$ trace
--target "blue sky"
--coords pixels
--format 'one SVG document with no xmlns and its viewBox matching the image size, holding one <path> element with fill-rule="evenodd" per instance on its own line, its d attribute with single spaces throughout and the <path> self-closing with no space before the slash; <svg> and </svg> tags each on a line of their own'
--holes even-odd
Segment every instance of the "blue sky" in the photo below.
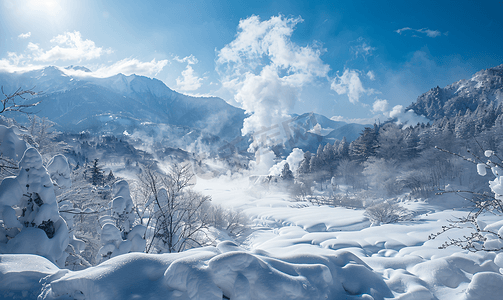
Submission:
<svg viewBox="0 0 503 300">
<path fill-rule="evenodd" d="M 98 76 L 106 76 L 121 72 L 128 75 L 134 73 L 160 79 L 174 90 L 191 95 L 214 95 L 254 113 L 257 117 L 249 122 L 250 130 L 282 118 L 289 114 L 313 111 L 338 120 L 363 119 L 368 120 L 385 119 L 396 105 L 407 106 L 421 94 L 438 85 L 442 87 L 458 80 L 468 78 L 477 71 L 503 63 L 503 1 L 205 1 L 138 1 L 0 0 L 0 69 L 11 71 L 54 65 L 62 67 L 73 65 L 87 66 Z"/>
</svg>

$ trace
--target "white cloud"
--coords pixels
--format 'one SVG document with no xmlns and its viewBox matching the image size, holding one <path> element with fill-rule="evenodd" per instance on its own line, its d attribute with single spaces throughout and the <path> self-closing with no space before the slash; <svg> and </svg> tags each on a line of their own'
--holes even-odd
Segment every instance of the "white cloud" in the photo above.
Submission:
<svg viewBox="0 0 503 300">
<path fill-rule="evenodd" d="M 393 108 L 388 114 L 390 118 L 396 118 L 403 114 L 403 106 L 401 105 L 397 105 L 393 107 Z"/>
<path fill-rule="evenodd" d="M 332 81 L 331 85 L 331 89 L 338 93 L 340 95 L 347 94 L 350 102 L 354 104 L 358 103 L 361 95 L 364 94 L 370 95 L 376 93 L 376 91 L 372 89 L 365 89 L 359 77 L 359 72 L 356 70 L 345 69 L 342 76 L 336 75 L 336 78 Z"/>
<path fill-rule="evenodd" d="M 189 65 L 197 64 L 198 62 L 197 58 L 191 54 L 190 56 L 187 56 L 182 59 L 181 60 L 178 56 L 174 56 L 173 59 L 178 62 L 181 63 L 187 63 Z"/>
<path fill-rule="evenodd" d="M 66 32 L 51 39 L 50 42 L 57 44 L 57 45 L 46 51 L 40 50 L 39 52 L 35 53 L 33 58 L 35 61 L 52 62 L 60 60 L 64 61 L 69 60 L 76 60 L 81 61 L 82 59 L 89 60 L 98 58 L 105 53 L 111 53 L 111 49 L 105 50 L 101 47 L 97 47 L 93 41 L 87 39 L 83 40 L 80 32 L 75 31 L 73 32 Z"/>
<path fill-rule="evenodd" d="M 194 65 L 198 63 L 197 58 L 192 54 L 183 58 L 179 58 L 178 56 L 174 56 L 172 60 L 182 63 L 187 63 L 186 68 L 182 71 L 181 76 L 176 79 L 176 83 L 179 89 L 183 91 L 193 91 L 198 89 L 202 86 L 202 82 L 203 78 L 198 77 L 191 65 Z"/>
<path fill-rule="evenodd" d="M 433 38 L 437 37 L 441 35 L 441 32 L 437 30 L 421 29 L 420 28 L 419 32 L 426 33 L 427 36 Z"/>
<path fill-rule="evenodd" d="M 417 33 L 426 35 L 428 37 L 434 38 L 442 35 L 442 33 L 440 31 L 436 30 L 431 30 L 427 28 L 418 29 L 414 29 L 409 27 L 405 27 L 397 30 L 395 32 L 399 34 L 405 33 L 409 31 L 410 31 L 414 34 L 411 36 L 416 37 L 421 37 L 416 34 L 419 34 Z M 445 32 L 444 35 L 447 35 L 447 32 Z"/>
<path fill-rule="evenodd" d="M 29 42 L 27 46 L 27 50 L 31 52 L 39 52 L 41 51 L 39 45 L 31 42 Z"/>
<path fill-rule="evenodd" d="M 374 113 L 385 112 L 388 110 L 388 102 L 387 100 L 379 99 L 376 98 L 376 100 L 373 104 L 372 112 Z"/>
<path fill-rule="evenodd" d="M 244 123 L 243 134 L 249 133 L 279 123 L 288 117 L 298 99 L 300 90 L 302 86 L 311 82 L 318 77 L 326 77 L 330 67 L 322 62 L 320 56 L 324 50 L 315 43 L 309 46 L 302 47 L 294 43 L 290 39 L 295 27 L 303 19 L 299 18 L 286 18 L 280 15 L 262 22 L 258 16 L 250 17 L 239 22 L 236 38 L 217 53 L 217 70 L 221 77 L 222 87 L 233 92 L 235 101 L 251 115 Z"/>
<path fill-rule="evenodd" d="M 304 152 L 300 149 L 298 148 L 294 148 L 287 158 L 276 164 L 269 169 L 269 175 L 273 175 L 277 176 L 281 175 L 283 169 L 285 164 L 287 163 L 289 164 L 289 168 L 294 174 L 297 172 L 299 164 L 303 160 L 304 156 Z"/>
<path fill-rule="evenodd" d="M 372 56 L 372 52 L 376 49 L 375 47 L 371 47 L 364 38 L 360 37 L 355 41 L 351 42 L 352 46 L 350 46 L 350 50 L 356 60 L 360 55 L 366 61 L 367 57 Z"/>
<path fill-rule="evenodd" d="M 366 72 L 368 73 L 366 74 L 369 79 L 373 81 L 375 80 L 375 74 L 374 72 L 370 70 L 371 71 Z"/>
<path fill-rule="evenodd" d="M 196 90 L 200 88 L 202 84 L 201 82 L 203 79 L 198 77 L 189 63 L 184 71 L 182 71 L 182 77 L 184 78 L 178 77 L 176 80 L 177 85 L 180 90 L 185 91 L 192 91 Z"/>
<path fill-rule="evenodd" d="M 157 61 L 154 59 L 149 62 L 143 62 L 133 58 L 128 58 L 117 62 L 110 66 L 103 66 L 99 68 L 99 69 L 92 73 L 93 76 L 100 77 L 107 77 L 115 75 L 119 73 L 126 75 L 130 75 L 132 74 L 148 76 L 155 76 L 170 62 L 167 60 L 161 60 Z"/>
<path fill-rule="evenodd" d="M 18 34 L 18 38 L 25 39 L 30 37 L 31 36 L 31 32 L 26 32 L 28 33 L 21 33 L 19 36 Z"/>
<path fill-rule="evenodd" d="M 409 110 L 396 117 L 398 118 L 397 119 L 397 123 L 405 125 L 403 126 L 405 127 L 410 126 L 414 126 L 419 123 L 423 123 L 426 124 L 430 121 L 427 118 L 421 115 L 417 115 L 413 110 Z"/>
<path fill-rule="evenodd" d="M 417 115 L 413 110 L 404 111 L 404 107 L 401 105 L 397 105 L 393 107 L 393 108 L 390 112 L 386 113 L 385 111 L 384 115 L 390 116 L 389 117 L 397 120 L 396 123 L 399 124 L 403 124 L 403 127 L 412 126 L 414 126 L 419 123 L 428 123 L 429 121 L 427 118 L 421 115 Z"/>
</svg>

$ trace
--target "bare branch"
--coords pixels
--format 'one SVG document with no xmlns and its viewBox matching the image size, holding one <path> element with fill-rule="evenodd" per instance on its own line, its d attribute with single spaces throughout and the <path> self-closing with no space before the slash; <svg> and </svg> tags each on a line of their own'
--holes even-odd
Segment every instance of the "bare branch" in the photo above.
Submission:
<svg viewBox="0 0 503 300">
<path fill-rule="evenodd" d="M 36 106 L 42 102 L 40 101 L 35 103 L 23 104 L 16 103 L 18 97 L 23 100 L 28 100 L 25 96 L 33 96 L 40 95 L 42 92 L 36 92 L 33 90 L 35 87 L 26 90 L 19 87 L 15 92 L 10 94 L 6 94 L 2 85 L 1 92 L 5 98 L 0 101 L 0 113 L 9 112 L 20 112 L 30 114 L 30 113 L 25 111 L 25 109 Z"/>
</svg>

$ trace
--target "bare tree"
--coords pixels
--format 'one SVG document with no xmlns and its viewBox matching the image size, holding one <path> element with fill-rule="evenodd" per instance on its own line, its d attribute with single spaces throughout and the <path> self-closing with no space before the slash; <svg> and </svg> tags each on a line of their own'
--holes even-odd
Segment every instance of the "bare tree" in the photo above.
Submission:
<svg viewBox="0 0 503 300">
<path fill-rule="evenodd" d="M 24 110 L 27 108 L 37 106 L 41 101 L 35 103 L 27 104 L 19 104 L 15 102 L 19 99 L 27 100 L 26 96 L 33 96 L 39 94 L 35 92 L 31 89 L 25 90 L 19 87 L 13 94 L 6 94 L 1 86 L 1 92 L 4 98 L 0 102 L 0 114 L 6 112 L 21 112 L 26 113 Z M 12 170 L 18 169 L 17 162 L 0 154 L 0 177 L 11 176 L 16 174 Z"/>
<path fill-rule="evenodd" d="M 17 172 L 13 171 L 19 169 L 18 167 L 18 163 L 12 159 L 5 157 L 2 155 L 0 155 L 0 180 L 8 176 L 15 176 Z"/>
<path fill-rule="evenodd" d="M 26 96 L 31 95 L 29 96 L 34 96 L 41 93 L 34 92 L 33 89 L 26 89 L 18 88 L 14 93 L 8 94 L 4 92 L 3 85 L 1 91 L 5 99 L 0 100 L 1 104 L 0 109 L 0 113 L 9 112 L 19 112 L 28 113 L 24 110 L 31 107 L 37 106 L 41 101 L 34 103 L 24 104 L 20 104 L 16 102 L 19 98 L 25 100 L 27 100 Z"/>
<path fill-rule="evenodd" d="M 28 124 L 24 126 L 26 132 L 23 136 L 23 139 L 31 146 L 37 149 L 42 155 L 44 162 L 47 162 L 50 158 L 59 153 L 63 153 L 71 148 L 63 141 L 58 141 L 58 138 L 61 133 L 54 128 L 56 124 L 45 117 L 41 118 L 35 115 L 31 116 L 28 116 Z"/>
<path fill-rule="evenodd" d="M 139 180 L 142 186 L 145 203 L 144 213 L 148 212 L 147 233 L 150 232 L 150 236 L 146 236 L 147 244 L 146 253 L 150 252 L 155 249 L 159 252 L 180 252 L 187 249 L 204 245 L 209 241 L 207 230 L 210 225 L 210 217 L 208 207 L 211 198 L 194 191 L 192 189 L 194 175 L 189 164 L 175 164 L 171 166 L 169 173 L 165 174 L 154 170 L 152 166 L 143 168 Z"/>
</svg>

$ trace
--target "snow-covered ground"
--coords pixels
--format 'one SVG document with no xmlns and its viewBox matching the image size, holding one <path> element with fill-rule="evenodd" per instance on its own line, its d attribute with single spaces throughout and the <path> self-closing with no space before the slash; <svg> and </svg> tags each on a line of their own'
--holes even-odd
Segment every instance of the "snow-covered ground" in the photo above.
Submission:
<svg viewBox="0 0 503 300">
<path fill-rule="evenodd" d="M 234 180 L 198 178 L 196 189 L 211 196 L 214 204 L 243 211 L 252 221 L 253 230 L 238 242 L 222 241 L 216 246 L 195 249 L 176 254 L 151 254 L 131 253 L 113 258 L 97 266 L 80 271 L 70 271 L 59 268 L 44 258 L 32 255 L 0 255 L 0 298 L 49 299 L 286 299 L 502 299 L 503 277 L 500 272 L 503 256 L 487 252 L 470 253 L 454 247 L 437 249 L 449 237 L 454 238 L 470 232 L 468 230 L 449 233 L 428 241 L 428 235 L 439 231 L 453 217 L 465 215 L 463 200 L 450 197 L 436 203 L 419 200 L 401 203 L 406 207 L 416 212 L 416 217 L 410 221 L 372 227 L 361 210 L 322 206 L 290 201 L 286 193 L 268 191 L 260 187 L 250 187 L 247 178 Z M 489 223 L 497 221 L 497 216 L 484 218 Z"/>
</svg>

